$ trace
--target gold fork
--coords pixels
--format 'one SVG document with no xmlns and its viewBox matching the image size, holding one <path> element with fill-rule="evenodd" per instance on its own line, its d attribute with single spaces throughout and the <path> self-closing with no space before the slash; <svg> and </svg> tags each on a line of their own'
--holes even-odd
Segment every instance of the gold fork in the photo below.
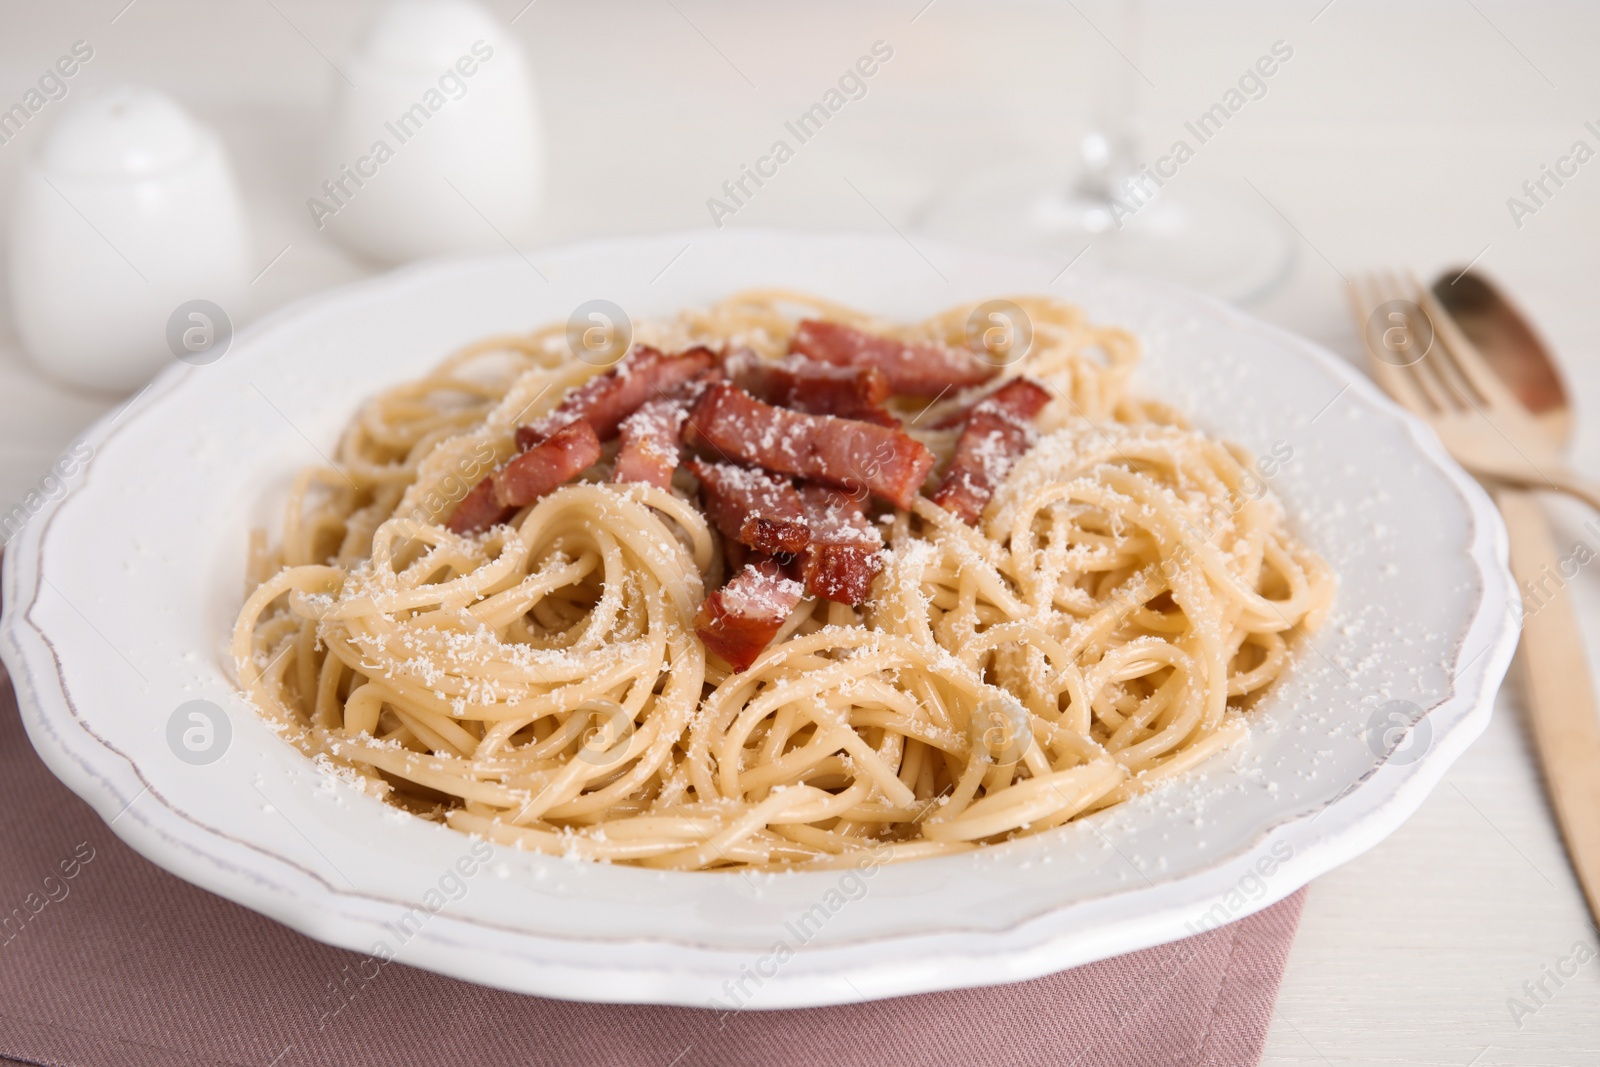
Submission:
<svg viewBox="0 0 1600 1067">
<path fill-rule="evenodd" d="M 1350 294 L 1358 329 L 1362 330 L 1373 376 L 1395 399 L 1427 421 L 1456 460 L 1474 474 L 1516 486 L 1567 492 L 1600 510 L 1600 484 L 1572 470 L 1548 432 L 1492 370 L 1427 288 L 1414 277 L 1391 272 L 1376 272 L 1351 281 Z"/>
</svg>

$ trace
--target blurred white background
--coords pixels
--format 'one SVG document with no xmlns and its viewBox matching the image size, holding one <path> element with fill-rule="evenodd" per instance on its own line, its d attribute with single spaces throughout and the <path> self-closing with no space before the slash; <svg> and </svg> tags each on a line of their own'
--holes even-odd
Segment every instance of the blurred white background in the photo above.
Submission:
<svg viewBox="0 0 1600 1067">
<path fill-rule="evenodd" d="M 1070 179 L 1097 88 L 1135 62 L 1146 157 L 1168 144 L 1279 39 L 1295 56 L 1172 183 L 1201 177 L 1253 191 L 1292 227 L 1295 258 L 1286 283 L 1248 310 L 1356 358 L 1341 276 L 1379 266 L 1411 266 L 1425 275 L 1473 260 L 1521 299 L 1564 361 L 1579 409 L 1576 462 L 1600 473 L 1600 434 L 1584 415 L 1600 406 L 1600 321 L 1593 312 L 1600 267 L 1600 162 L 1587 164 L 1538 213 L 1515 224 L 1506 201 L 1581 138 L 1600 148 L 1584 121 L 1600 122 L 1600 4 L 1481 0 L 1146 4 L 1141 43 L 1120 40 L 1120 8 L 1108 2 L 897 0 L 787 4 L 700 0 L 490 0 L 528 50 L 541 99 L 549 165 L 538 228 L 518 243 L 535 262 L 542 243 L 711 224 L 706 202 L 879 39 L 894 48 L 894 59 L 727 224 L 905 232 L 915 242 L 919 215 L 981 168 L 1016 167 L 1046 184 Z M 1597 945 L 1528 758 L 1512 690 L 1486 736 L 1411 822 L 1382 847 L 1314 884 L 1275 1020 L 1266 1063 L 1574 1064 L 1600 1062 L 1600 964 L 1590 964 L 1519 1026 L 1506 1002 L 1577 941 Z M 0 2 L 0 108 L 11 105 L 77 40 L 89 41 L 95 56 L 70 83 L 73 96 L 129 80 L 161 87 L 220 133 L 237 165 L 255 235 L 255 280 L 237 326 L 300 297 L 374 272 L 317 231 L 304 202 L 317 192 L 316 146 L 341 57 L 376 4 L 303 0 L 108 0 L 38 3 Z M 8 303 L 0 304 L 0 511 L 21 497 L 72 438 L 118 398 L 73 392 L 42 378 L 20 353 Z M 0 151 L 0 205 L 9 204 L 21 167 L 61 103 L 50 105 Z M 1600 635 L 1600 592 L 1586 573 L 1575 590 Z M 1560 540 L 1574 540 L 1582 512 L 1561 511 Z"/>
</svg>

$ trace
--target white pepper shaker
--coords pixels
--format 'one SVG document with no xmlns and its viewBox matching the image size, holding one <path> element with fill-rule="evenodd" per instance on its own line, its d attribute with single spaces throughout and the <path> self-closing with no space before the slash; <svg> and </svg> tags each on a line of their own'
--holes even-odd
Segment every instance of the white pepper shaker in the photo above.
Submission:
<svg viewBox="0 0 1600 1067">
<path fill-rule="evenodd" d="M 249 242 L 238 186 L 221 141 L 166 95 L 147 87 L 125 86 L 78 100 L 55 120 L 23 174 L 12 212 L 10 268 L 14 316 L 23 344 L 33 361 L 50 376 L 96 390 L 128 392 L 177 358 L 201 363 L 220 354 L 217 343 L 232 333 L 225 308 L 236 307 L 248 282 Z"/>
</svg>

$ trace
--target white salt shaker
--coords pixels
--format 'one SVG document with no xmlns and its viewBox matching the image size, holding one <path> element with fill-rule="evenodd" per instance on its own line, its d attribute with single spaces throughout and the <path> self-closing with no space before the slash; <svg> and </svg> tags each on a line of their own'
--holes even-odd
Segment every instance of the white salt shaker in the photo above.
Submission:
<svg viewBox="0 0 1600 1067">
<path fill-rule="evenodd" d="M 104 391 L 129 392 L 176 358 L 199 364 L 220 356 L 232 331 L 226 309 L 237 306 L 247 285 L 249 242 L 237 184 L 221 141 L 172 100 L 154 89 L 129 86 L 86 97 L 60 114 L 22 176 L 11 219 L 10 274 L 15 323 L 27 352 L 45 373 L 74 384 Z"/>
<path fill-rule="evenodd" d="M 306 205 L 313 221 L 351 249 L 381 262 L 394 263 L 436 254 L 502 249 L 526 232 L 538 203 L 542 171 L 542 145 L 535 93 L 523 49 L 500 22 L 474 0 L 393 0 L 367 29 L 341 67 L 349 82 L 335 75 L 336 102 L 313 193 Z"/>
</svg>

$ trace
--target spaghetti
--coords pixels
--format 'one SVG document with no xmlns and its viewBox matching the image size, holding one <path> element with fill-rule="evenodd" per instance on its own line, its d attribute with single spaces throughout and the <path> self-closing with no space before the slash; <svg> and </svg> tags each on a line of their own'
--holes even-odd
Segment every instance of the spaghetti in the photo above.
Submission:
<svg viewBox="0 0 1600 1067">
<path fill-rule="evenodd" d="M 895 395 L 885 409 L 947 469 L 978 398 L 1024 375 L 1049 391 L 1029 440 L 970 522 L 920 493 L 905 508 L 874 504 L 866 520 L 883 533 L 870 593 L 859 605 L 806 596 L 745 670 L 737 670 L 696 635 L 703 603 L 730 578 L 732 546 L 697 504 L 684 469 L 667 485 L 613 483 L 614 448 L 580 475 L 476 536 L 451 532 L 449 515 L 480 477 L 518 455 L 518 433 L 604 369 L 570 358 L 563 325 L 479 343 L 365 405 L 339 442 L 336 467 L 304 470 L 293 484 L 279 547 L 252 536 L 252 583 L 231 646 L 243 689 L 279 732 L 321 764 L 406 810 L 496 842 L 549 853 L 672 869 L 847 866 L 868 848 L 901 859 L 950 853 L 1061 825 L 1179 775 L 1246 734 L 1248 709 L 1286 668 L 1293 632 L 1314 627 L 1330 607 L 1334 581 L 1322 560 L 1294 537 L 1244 452 L 1189 428 L 1174 411 L 1126 391 L 1138 344 L 1125 330 L 1091 326 L 1078 309 L 1048 299 L 1018 299 L 1033 328 L 1028 352 L 990 383 L 933 400 Z M 799 314 L 902 341 L 965 349 L 969 306 L 902 328 L 809 296 L 761 290 L 639 329 L 634 341 L 668 351 L 747 348 L 766 361 L 789 352 Z"/>
</svg>

